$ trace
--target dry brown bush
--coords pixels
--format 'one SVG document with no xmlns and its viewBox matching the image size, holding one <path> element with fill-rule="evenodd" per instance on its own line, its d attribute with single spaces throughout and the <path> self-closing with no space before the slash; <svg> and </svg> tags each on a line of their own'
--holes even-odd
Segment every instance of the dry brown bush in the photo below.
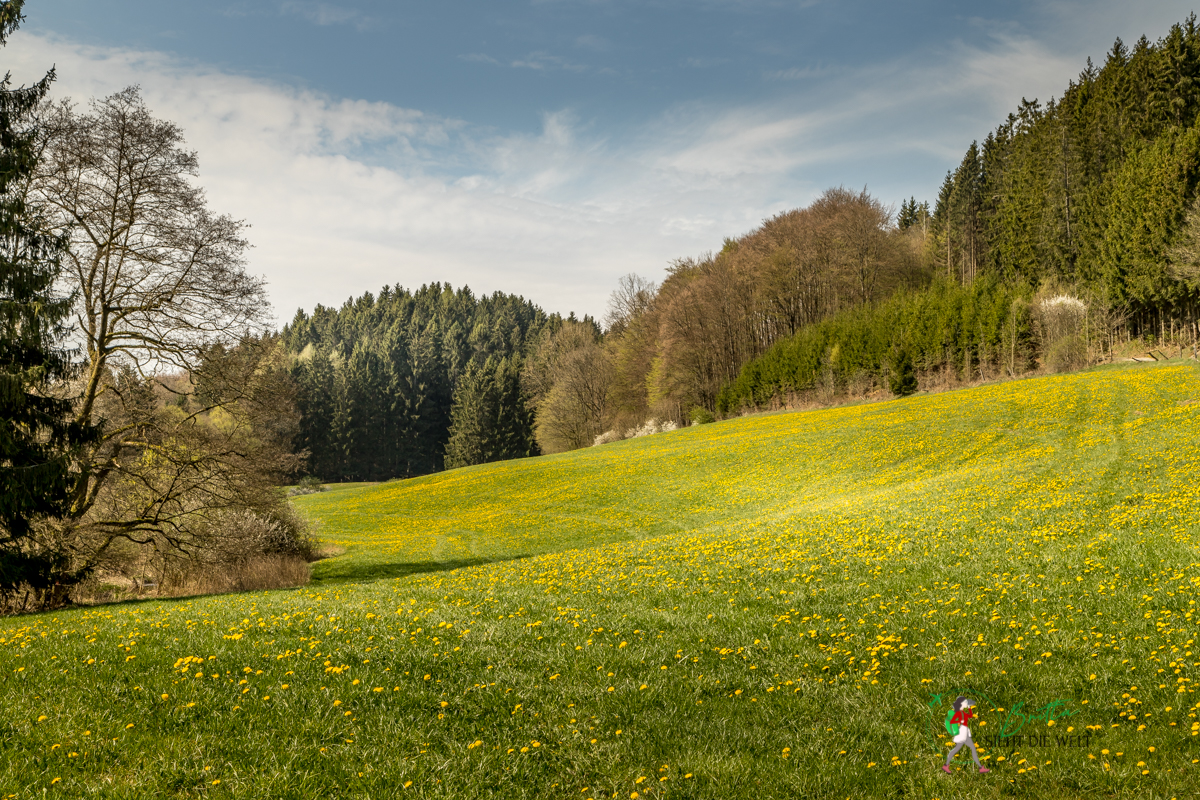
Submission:
<svg viewBox="0 0 1200 800">
<path fill-rule="evenodd" d="M 149 578 L 132 578 L 116 573 L 100 573 L 74 587 L 71 598 L 73 604 L 90 605 L 135 599 L 179 597 L 287 588 L 306 585 L 312 574 L 306 560 L 296 554 L 270 554 L 257 556 L 238 563 L 196 563 L 167 572 L 160 580 Z"/>
<path fill-rule="evenodd" d="M 236 564 L 206 564 L 193 566 L 192 570 L 169 574 L 159 587 L 159 596 L 174 597 L 287 588 L 306 585 L 312 576 L 307 561 L 298 555 L 290 554 L 270 554 L 256 556 Z"/>
<path fill-rule="evenodd" d="M 149 597 L 173 597 L 294 587 L 306 584 L 310 578 L 309 562 L 323 557 L 316 544 L 306 537 L 300 522 L 289 507 L 274 520 L 246 509 L 226 512 L 214 518 L 204 530 L 204 547 L 184 551 L 169 547 L 156 547 L 154 542 L 139 545 L 128 541 L 71 592 L 71 601 L 78 604 L 91 604 Z"/>
</svg>

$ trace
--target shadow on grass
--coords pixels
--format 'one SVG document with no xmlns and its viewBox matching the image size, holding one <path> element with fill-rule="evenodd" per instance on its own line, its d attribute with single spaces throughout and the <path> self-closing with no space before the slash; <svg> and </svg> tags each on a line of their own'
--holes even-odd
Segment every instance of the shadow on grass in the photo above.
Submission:
<svg viewBox="0 0 1200 800">
<path fill-rule="evenodd" d="M 444 561 L 412 562 L 383 562 L 375 561 L 360 563 L 350 560 L 329 559 L 321 562 L 322 568 L 315 568 L 309 585 L 319 585 L 331 583 L 352 583 L 369 582 L 384 579 L 405 577 L 414 574 L 444 571 L 522 559 L 528 557 L 528 553 L 498 557 L 485 557 Z"/>
<path fill-rule="evenodd" d="M 335 562 L 332 558 L 314 562 L 328 565 L 317 574 L 316 570 L 307 584 L 260 589 L 235 590 L 222 592 L 207 592 L 176 596 L 134 595 L 70 604 L 62 608 L 32 610 L 13 615 L 25 617 L 56 613 L 64 610 L 101 608 L 114 606 L 133 607 L 148 604 L 167 604 L 184 603 L 209 597 L 270 592 L 287 592 L 301 590 L 307 587 L 335 584 L 367 583 L 379 580 L 404 577 L 409 575 L 450 570 L 527 558 L 531 553 L 506 556 L 411 563 L 392 563 L 382 562 L 356 563 L 352 561 Z"/>
</svg>

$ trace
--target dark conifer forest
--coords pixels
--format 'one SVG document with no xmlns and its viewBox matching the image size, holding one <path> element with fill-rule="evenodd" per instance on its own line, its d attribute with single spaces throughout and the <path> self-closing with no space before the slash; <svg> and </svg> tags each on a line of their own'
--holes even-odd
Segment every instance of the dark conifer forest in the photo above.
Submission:
<svg viewBox="0 0 1200 800">
<path fill-rule="evenodd" d="M 443 468 L 537 454 L 531 409 L 520 391 L 520 368 L 529 349 L 541 333 L 562 323 L 521 297 L 498 294 L 478 299 L 466 288 L 459 290 L 437 283 L 412 291 L 397 287 L 384 287 L 377 296 L 367 293 L 337 309 L 318 306 L 310 316 L 302 311 L 283 329 L 283 343 L 294 356 L 292 374 L 297 387 L 301 422 L 298 446 L 309 453 L 308 472 L 329 481 L 372 481 L 426 474 Z"/>
<path fill-rule="evenodd" d="M 1138 332 L 1160 327 L 1172 319 L 1195 318 L 1198 298 L 1194 255 L 1180 250 L 1197 220 L 1196 191 L 1200 175 L 1200 33 L 1194 14 L 1155 44 L 1143 37 L 1130 48 L 1118 39 L 1099 67 L 1090 61 L 1059 97 L 1044 103 L 1027 99 L 981 143 L 969 146 L 958 169 L 947 175 L 934 211 L 932 254 L 937 269 L 965 284 L 982 273 L 1037 286 L 1051 280 L 1088 287 L 1109 304 L 1124 306 Z"/>
</svg>

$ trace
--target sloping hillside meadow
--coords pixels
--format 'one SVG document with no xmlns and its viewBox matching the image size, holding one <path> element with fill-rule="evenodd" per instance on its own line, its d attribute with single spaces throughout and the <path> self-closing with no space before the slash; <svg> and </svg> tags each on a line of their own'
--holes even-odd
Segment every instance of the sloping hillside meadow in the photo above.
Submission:
<svg viewBox="0 0 1200 800">
<path fill-rule="evenodd" d="M 314 583 L 299 590 L 113 605 L 0 620 L 0 797 L 495 797 L 499 798 L 1184 797 L 1200 793 L 1200 735 L 1196 601 L 1200 588 L 1200 372 L 1193 364 L 1105 368 L 877 404 L 742 418 L 555 456 L 474 467 L 406 481 L 331 491 L 296 501 L 346 553 L 314 565 Z M 961 754 L 949 776 L 938 769 L 947 750 L 942 720 L 949 701 L 960 692 L 978 698 L 982 722 L 974 730 L 990 773 L 979 776 Z"/>
</svg>

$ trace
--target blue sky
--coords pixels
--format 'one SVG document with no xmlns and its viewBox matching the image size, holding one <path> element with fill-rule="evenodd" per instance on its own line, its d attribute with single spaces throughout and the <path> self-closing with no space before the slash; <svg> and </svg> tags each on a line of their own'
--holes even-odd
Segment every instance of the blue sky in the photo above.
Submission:
<svg viewBox="0 0 1200 800">
<path fill-rule="evenodd" d="M 437 280 L 523 294 L 552 311 L 601 314 L 618 277 L 630 271 L 658 281 L 670 259 L 718 248 L 724 236 L 743 234 L 774 213 L 806 204 L 829 185 L 864 186 L 889 204 L 909 197 L 930 199 L 971 140 L 984 137 L 1022 97 L 1049 98 L 1081 70 L 1088 55 L 1100 63 L 1115 37 L 1157 39 L 1192 10 L 1188 3 L 1119 0 L 968 3 L 787 0 L 583 0 L 391 2 L 380 0 L 216 0 L 208 3 L 84 0 L 29 0 L 24 25 L 0 56 L 18 81 L 32 79 L 52 63 L 58 66 L 56 94 L 84 102 L 138 82 L 155 114 L 178 121 L 201 158 L 201 176 L 212 207 L 250 222 L 250 268 L 267 278 L 278 318 L 393 283 L 413 286 Z"/>
</svg>

